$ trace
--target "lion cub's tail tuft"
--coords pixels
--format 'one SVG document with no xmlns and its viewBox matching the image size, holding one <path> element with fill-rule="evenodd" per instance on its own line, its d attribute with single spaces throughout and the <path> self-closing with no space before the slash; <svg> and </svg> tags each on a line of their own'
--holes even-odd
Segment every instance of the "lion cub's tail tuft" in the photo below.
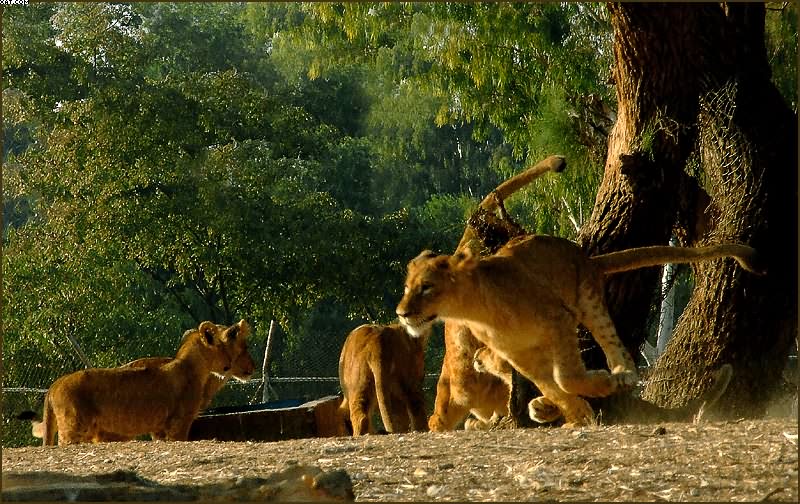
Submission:
<svg viewBox="0 0 800 504">
<path fill-rule="evenodd" d="M 35 412 L 30 410 L 26 410 L 21 412 L 15 416 L 16 419 L 25 421 L 30 420 L 38 420 L 38 416 Z"/>
</svg>

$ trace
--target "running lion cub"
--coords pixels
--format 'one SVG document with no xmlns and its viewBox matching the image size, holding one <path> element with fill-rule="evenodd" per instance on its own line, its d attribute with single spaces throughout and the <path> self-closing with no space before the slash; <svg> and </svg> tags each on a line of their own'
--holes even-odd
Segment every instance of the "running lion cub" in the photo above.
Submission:
<svg viewBox="0 0 800 504">
<path fill-rule="evenodd" d="M 248 324 L 243 320 L 236 324 L 225 328 L 208 321 L 201 323 L 197 330 L 187 334 L 174 359 L 168 363 L 155 367 L 125 367 L 106 369 L 87 369 L 66 375 L 56 380 L 47 392 L 43 417 L 43 444 L 55 445 L 57 431 L 60 444 L 95 442 L 111 439 L 132 438 L 141 434 L 158 433 L 168 440 L 186 440 L 192 423 L 199 412 L 208 376 L 212 373 L 227 374 L 231 369 L 232 363 L 243 353 L 248 353 L 247 346 Z"/>
<path fill-rule="evenodd" d="M 747 246 L 731 244 L 694 248 L 666 247 L 645 247 L 589 257 L 572 241 L 546 235 L 532 235 L 513 239 L 491 256 L 481 258 L 467 245 L 451 256 L 425 251 L 409 263 L 404 295 L 396 309 L 400 321 L 412 335 L 428 332 L 431 323 L 440 318 L 465 323 L 478 339 L 537 386 L 547 401 L 528 405 L 535 416 L 544 404 L 563 413 L 567 426 L 587 425 L 593 417 L 592 408 L 583 397 L 605 397 L 620 389 L 630 388 L 638 382 L 638 375 L 632 358 L 619 339 L 604 300 L 604 275 L 671 262 L 682 263 L 732 256 L 748 271 L 759 273 L 754 264 L 755 250 Z M 604 370 L 586 370 L 580 356 L 576 330 L 579 323 L 588 329 L 605 353 L 610 373 Z"/>
<path fill-rule="evenodd" d="M 410 428 L 418 431 L 427 429 L 427 420 L 423 392 L 424 368 L 424 354 L 430 332 L 409 334 L 400 324 L 386 325 L 361 325 L 350 332 L 343 346 L 339 363 L 339 376 L 344 397 L 338 411 L 343 425 L 342 434 L 348 433 L 346 426 L 349 420 L 353 436 L 375 432 L 371 417 L 378 408 L 385 428 L 390 433 L 407 432 Z"/>
</svg>

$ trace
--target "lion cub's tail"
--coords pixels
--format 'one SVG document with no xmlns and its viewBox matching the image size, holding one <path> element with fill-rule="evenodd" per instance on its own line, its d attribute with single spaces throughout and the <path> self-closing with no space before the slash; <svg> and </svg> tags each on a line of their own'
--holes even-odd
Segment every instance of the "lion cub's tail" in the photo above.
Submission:
<svg viewBox="0 0 800 504">
<path fill-rule="evenodd" d="M 57 426 L 55 414 L 50 399 L 50 391 L 48 391 L 45 396 L 43 410 L 42 421 L 38 422 L 34 419 L 32 419 L 32 435 L 35 437 L 43 438 L 43 445 L 48 446 L 56 445 L 56 440 Z"/>
<path fill-rule="evenodd" d="M 672 263 L 688 263 L 726 257 L 733 257 L 745 270 L 758 274 L 763 274 L 767 271 L 758 264 L 758 257 L 755 249 L 746 245 L 734 244 L 722 244 L 695 248 L 688 247 L 654 246 L 636 248 L 594 256 L 589 259 L 607 274 L 627 271 L 635 269 Z"/>
</svg>

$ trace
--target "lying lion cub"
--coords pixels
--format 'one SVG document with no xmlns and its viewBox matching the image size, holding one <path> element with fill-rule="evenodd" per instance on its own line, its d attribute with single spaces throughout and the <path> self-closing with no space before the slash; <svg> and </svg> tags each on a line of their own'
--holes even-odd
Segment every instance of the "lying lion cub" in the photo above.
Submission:
<svg viewBox="0 0 800 504">
<path fill-rule="evenodd" d="M 417 431 L 426 430 L 426 415 L 423 391 L 424 369 L 424 354 L 430 331 L 409 335 L 400 324 L 385 325 L 360 325 L 349 334 L 343 346 L 339 363 L 339 376 L 344 397 L 339 409 L 341 421 L 345 426 L 349 418 L 353 436 L 375 432 L 371 417 L 378 407 L 385 430 L 392 433 L 407 432 L 410 428 Z M 347 433 L 347 428 L 343 426 L 342 433 Z"/>
<path fill-rule="evenodd" d="M 604 275 L 671 262 L 681 263 L 732 256 L 747 270 L 757 272 L 753 264 L 755 250 L 747 246 L 730 244 L 697 248 L 663 247 L 646 247 L 589 257 L 573 241 L 551 236 L 533 235 L 512 239 L 492 256 L 481 258 L 468 246 L 451 256 L 425 251 L 409 263 L 404 295 L 396 309 L 400 321 L 412 335 L 427 332 L 431 324 L 439 318 L 465 323 L 476 337 L 536 385 L 546 400 L 562 413 L 568 426 L 585 425 L 591 422 L 593 410 L 582 397 L 606 397 L 621 388 L 631 388 L 639 379 L 633 360 L 618 337 L 604 300 Z M 604 370 L 586 370 L 580 355 L 576 331 L 579 322 L 588 329 L 605 353 L 610 373 Z M 535 415 L 541 403 L 528 405 Z"/>
<path fill-rule="evenodd" d="M 185 341 L 172 361 L 157 367 L 134 368 L 88 369 L 66 375 L 56 380 L 47 392 L 43 417 L 43 441 L 45 445 L 54 445 L 57 431 L 60 444 L 66 444 L 128 438 L 154 432 L 168 440 L 186 440 L 191 425 L 200 410 L 207 378 L 212 373 L 226 374 L 231 370 L 232 362 L 247 350 L 248 324 L 243 320 L 225 329 L 207 321 L 202 323 L 197 330 L 185 335 Z"/>
</svg>

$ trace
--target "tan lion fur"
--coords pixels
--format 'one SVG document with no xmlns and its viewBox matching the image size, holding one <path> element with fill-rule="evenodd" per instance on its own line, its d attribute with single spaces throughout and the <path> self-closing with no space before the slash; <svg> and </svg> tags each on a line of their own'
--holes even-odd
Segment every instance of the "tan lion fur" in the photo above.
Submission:
<svg viewBox="0 0 800 504">
<path fill-rule="evenodd" d="M 208 376 L 212 373 L 226 374 L 230 372 L 233 361 L 247 351 L 247 337 L 250 328 L 243 319 L 237 324 L 224 328 L 207 321 L 200 324 L 197 330 L 185 335 L 185 341 L 171 362 L 153 367 L 125 367 L 106 369 L 87 369 L 66 375 L 56 380 L 47 392 L 43 417 L 43 444 L 54 445 L 58 432 L 59 444 L 66 444 L 117 439 L 129 439 L 142 434 L 157 433 L 167 440 L 186 440 L 192 422 L 199 412 Z"/>
<path fill-rule="evenodd" d="M 224 376 L 212 373 L 207 376 L 200 407 L 201 412 L 208 407 L 216 394 L 220 391 L 231 378 L 244 382 L 248 380 L 255 370 L 255 364 L 249 352 L 243 351 L 234 360 L 231 369 Z M 146 368 L 159 367 L 172 361 L 175 357 L 145 357 L 130 362 L 119 367 L 122 368 Z M 126 441 L 134 438 L 125 436 L 108 433 L 98 436 L 97 441 L 105 442 L 116 441 Z M 42 438 L 44 434 L 44 423 L 40 420 L 32 419 L 32 433 L 34 437 Z M 185 331 L 178 348 L 185 344 L 189 335 L 199 330 L 196 328 Z M 163 439 L 163 433 L 151 433 L 152 439 Z M 219 329 L 223 331 L 228 327 L 220 324 L 216 324 Z M 32 412 L 25 412 L 31 415 L 36 415 Z"/>
<path fill-rule="evenodd" d="M 492 256 L 481 258 L 468 246 L 451 256 L 425 251 L 409 263 L 404 295 L 396 309 L 400 321 L 412 335 L 425 332 L 436 319 L 455 320 L 466 325 L 474 336 L 535 384 L 549 402 L 558 407 L 569 426 L 589 424 L 593 416 L 592 409 L 583 397 L 605 397 L 622 388 L 631 388 L 639 379 L 633 360 L 619 339 L 604 301 L 604 274 L 663 264 L 670 262 L 681 263 L 732 256 L 749 271 L 756 271 L 754 249 L 741 245 L 721 245 L 697 248 L 647 247 L 589 257 L 573 242 L 558 237 L 534 235 L 512 239 Z M 591 333 L 605 353 L 610 373 L 604 370 L 587 371 L 580 357 L 576 331 L 577 324 L 583 324 Z"/>
<path fill-rule="evenodd" d="M 424 354 L 427 343 L 429 332 L 416 336 L 410 336 L 400 324 L 385 325 L 361 325 L 350 332 L 344 343 L 339 360 L 339 377 L 344 396 L 339 409 L 343 435 L 350 430 L 345 427 L 349 419 L 353 436 L 376 432 L 371 418 L 378 409 L 386 431 L 393 433 L 426 430 L 426 412 L 423 392 L 424 368 Z"/>
<path fill-rule="evenodd" d="M 703 415 L 704 411 L 714 407 L 726 390 L 732 377 L 733 369 L 730 364 L 725 364 L 713 371 L 711 384 L 705 392 L 678 408 L 662 408 L 635 395 L 615 395 L 614 405 L 618 411 L 615 412 L 615 423 L 645 423 L 693 420 Z M 473 360 L 475 370 L 480 373 L 489 373 L 496 376 L 511 386 L 512 366 L 486 346 L 481 346 L 475 353 Z M 540 396 L 529 402 L 529 416 L 536 421 L 542 423 L 553 422 L 561 417 L 561 413 L 557 406 L 544 397 Z"/>
<path fill-rule="evenodd" d="M 234 358 L 231 368 L 225 375 L 221 375 L 212 373 L 208 376 L 203 392 L 203 398 L 200 409 L 202 410 L 208 408 L 215 395 L 222 389 L 231 378 L 241 382 L 247 381 L 254 372 L 255 368 L 255 364 L 249 352 L 244 351 Z M 132 367 L 136 368 L 159 367 L 172 361 L 174 357 L 145 357 L 130 362 L 120 367 Z M 189 335 L 198 330 L 196 329 L 190 329 L 185 332 L 180 343 L 179 347 L 185 343 Z M 220 324 L 215 324 L 219 329 L 223 331 L 228 327 Z"/>
<path fill-rule="evenodd" d="M 452 430 L 471 412 L 472 418 L 467 419 L 464 425 L 466 429 L 485 429 L 498 419 L 508 414 L 508 399 L 511 390 L 509 385 L 489 373 L 478 372 L 473 366 L 473 357 L 476 350 L 485 346 L 473 336 L 468 326 L 450 319 L 444 326 L 445 352 L 441 371 L 437 385 L 437 391 L 433 415 L 429 420 L 429 428 L 435 431 Z M 483 200 L 468 222 L 457 249 L 470 242 L 478 241 L 489 251 L 493 251 L 513 236 L 524 234 L 524 230 L 512 221 L 505 210 L 504 201 L 516 192 L 536 179 L 550 172 L 562 172 L 566 167 L 565 157 L 556 155 L 548 157 L 531 167 L 503 182 Z"/>
<path fill-rule="evenodd" d="M 451 321 L 445 324 L 444 336 L 445 342 L 445 353 L 442 367 L 438 382 L 434 411 L 428 422 L 429 430 L 436 431 L 453 430 L 470 412 L 476 419 L 468 419 L 465 428 L 483 429 L 496 418 L 508 415 L 508 400 L 510 393 L 510 386 L 493 374 L 477 372 L 473 366 L 473 357 L 478 348 L 486 348 L 471 333 L 466 325 Z"/>
</svg>

